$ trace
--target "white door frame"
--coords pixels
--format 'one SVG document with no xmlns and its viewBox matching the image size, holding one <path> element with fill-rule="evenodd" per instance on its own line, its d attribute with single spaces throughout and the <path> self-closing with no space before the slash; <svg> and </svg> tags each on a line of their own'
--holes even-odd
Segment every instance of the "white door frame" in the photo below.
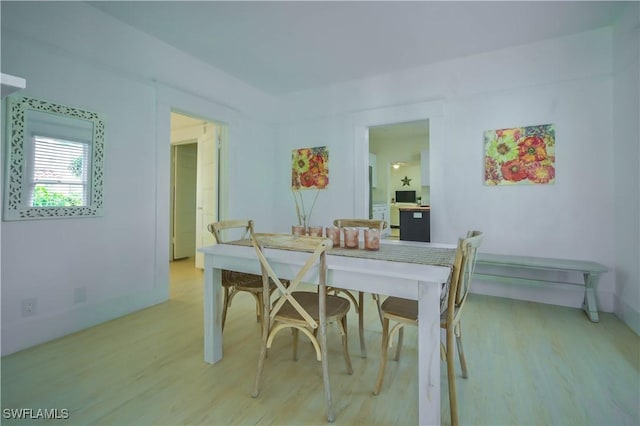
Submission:
<svg viewBox="0 0 640 426">
<path fill-rule="evenodd" d="M 219 201 L 220 185 L 219 178 L 221 129 L 226 125 L 212 122 L 207 122 L 204 133 L 198 137 L 197 154 L 196 212 L 195 217 L 196 224 L 195 247 L 195 267 L 204 270 L 204 255 L 198 250 L 205 246 L 215 244 L 215 239 L 207 229 L 208 223 L 219 221 Z M 207 184 L 210 178 L 214 182 L 212 187 Z"/>
<path fill-rule="evenodd" d="M 170 204 L 171 132 L 170 119 L 172 111 L 202 118 L 203 120 L 226 124 L 231 135 L 231 129 L 237 127 L 240 117 L 238 112 L 225 107 L 198 96 L 158 84 L 155 88 L 157 101 L 156 118 L 156 152 L 149 155 L 155 156 L 156 170 L 156 195 L 155 222 L 156 226 L 155 263 L 155 285 L 161 287 L 165 293 L 163 298 L 168 300 L 169 290 L 169 264 L 170 256 L 169 251 L 171 234 L 170 229 Z M 228 144 L 222 144 L 220 154 L 220 167 L 219 216 L 223 218 L 228 216 L 229 201 L 228 165 L 229 161 Z"/>
<path fill-rule="evenodd" d="M 436 146 L 439 142 L 442 134 L 441 130 L 443 123 L 444 108 L 445 104 L 443 100 L 432 101 L 398 106 L 381 108 L 365 111 L 354 115 L 354 204 L 353 209 L 355 217 L 368 217 L 369 195 L 368 191 L 369 127 L 428 119 L 430 127 L 430 146 L 433 146 L 434 139 Z"/>
</svg>

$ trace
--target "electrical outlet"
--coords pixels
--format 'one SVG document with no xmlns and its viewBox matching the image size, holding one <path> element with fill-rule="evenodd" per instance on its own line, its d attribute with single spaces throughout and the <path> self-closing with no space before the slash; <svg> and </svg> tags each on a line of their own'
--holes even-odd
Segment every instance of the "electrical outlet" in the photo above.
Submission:
<svg viewBox="0 0 640 426">
<path fill-rule="evenodd" d="M 29 298 L 27 299 L 23 299 L 22 302 L 22 317 L 26 317 L 33 316 L 37 314 L 37 299 L 35 298 Z"/>
</svg>

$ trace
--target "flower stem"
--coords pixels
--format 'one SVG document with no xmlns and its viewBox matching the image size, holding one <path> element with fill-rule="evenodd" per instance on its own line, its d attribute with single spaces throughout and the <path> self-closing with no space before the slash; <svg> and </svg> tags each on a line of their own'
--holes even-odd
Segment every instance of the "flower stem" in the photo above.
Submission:
<svg viewBox="0 0 640 426">
<path fill-rule="evenodd" d="M 302 219 L 301 215 L 298 201 L 296 197 L 296 192 L 299 192 L 297 191 L 292 191 L 292 194 L 294 199 L 296 210 L 297 217 L 298 219 L 299 225 L 302 225 Z"/>
<path fill-rule="evenodd" d="M 309 211 L 309 214 L 307 219 L 310 223 L 311 214 L 315 205 L 317 199 L 320 191 L 319 189 L 315 191 L 317 192 L 316 193 L 312 203 L 311 208 Z"/>
<path fill-rule="evenodd" d="M 298 190 L 291 191 L 294 198 L 296 210 L 296 214 L 298 218 L 298 223 L 306 228 L 309 224 L 310 218 L 320 191 L 319 188 L 315 194 L 311 207 L 308 213 L 308 215 L 304 203 L 304 199 L 302 193 Z"/>
<path fill-rule="evenodd" d="M 298 191 L 299 196 L 300 198 L 300 202 L 302 213 L 301 218 L 302 216 L 302 220 L 300 221 L 300 225 L 304 226 L 306 229 L 307 223 L 306 224 L 307 220 L 306 211 L 304 204 L 304 199 L 301 192 Z"/>
</svg>

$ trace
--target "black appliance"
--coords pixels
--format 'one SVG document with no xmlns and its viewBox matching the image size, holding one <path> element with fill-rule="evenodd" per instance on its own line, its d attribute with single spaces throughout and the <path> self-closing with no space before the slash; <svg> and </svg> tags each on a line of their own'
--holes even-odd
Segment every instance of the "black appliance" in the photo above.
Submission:
<svg viewBox="0 0 640 426">
<path fill-rule="evenodd" d="M 400 240 L 411 241 L 430 242 L 430 209 L 412 209 L 404 210 L 404 209 L 400 211 L 400 232 L 399 236 Z"/>
<path fill-rule="evenodd" d="M 412 191 L 395 191 L 396 196 L 395 198 L 395 202 L 400 203 L 400 202 L 415 203 L 416 201 L 416 191 L 414 190 Z"/>
</svg>

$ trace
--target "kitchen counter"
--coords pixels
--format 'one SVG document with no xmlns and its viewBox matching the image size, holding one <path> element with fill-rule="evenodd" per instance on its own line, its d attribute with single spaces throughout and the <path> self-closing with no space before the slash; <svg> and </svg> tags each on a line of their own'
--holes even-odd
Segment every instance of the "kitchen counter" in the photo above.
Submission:
<svg viewBox="0 0 640 426">
<path fill-rule="evenodd" d="M 427 205 L 421 206 L 420 204 L 414 203 L 407 203 L 401 202 L 399 203 L 392 203 L 390 207 L 390 223 L 391 227 L 396 228 L 400 227 L 400 210 L 411 211 L 426 211 L 424 210 L 412 210 L 421 207 L 430 207 Z"/>
<path fill-rule="evenodd" d="M 430 206 L 428 205 L 425 205 L 421 206 L 405 206 L 399 207 L 399 210 L 402 211 L 430 211 Z"/>
</svg>

